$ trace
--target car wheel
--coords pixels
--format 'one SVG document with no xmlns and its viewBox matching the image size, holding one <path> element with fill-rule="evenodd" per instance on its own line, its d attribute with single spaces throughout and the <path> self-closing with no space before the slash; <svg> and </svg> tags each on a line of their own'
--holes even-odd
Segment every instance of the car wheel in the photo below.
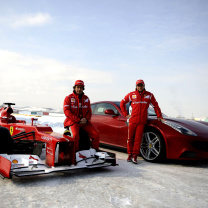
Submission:
<svg viewBox="0 0 208 208">
<path fill-rule="evenodd" d="M 161 135 L 155 131 L 151 130 L 147 130 L 143 135 L 140 152 L 141 152 L 141 156 L 142 156 L 144 160 L 151 162 L 157 162 L 162 160 L 165 159 L 165 146 L 164 141 Z"/>
<path fill-rule="evenodd" d="M 10 154 L 12 153 L 13 145 L 13 139 L 11 137 L 9 130 L 7 128 L 3 127 L 0 126 L 0 154 Z"/>
</svg>

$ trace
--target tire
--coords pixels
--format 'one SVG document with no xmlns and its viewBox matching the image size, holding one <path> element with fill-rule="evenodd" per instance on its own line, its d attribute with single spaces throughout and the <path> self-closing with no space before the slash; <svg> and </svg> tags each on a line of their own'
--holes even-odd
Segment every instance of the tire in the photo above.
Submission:
<svg viewBox="0 0 208 208">
<path fill-rule="evenodd" d="M 79 151 L 84 150 L 89 150 L 91 145 L 90 143 L 90 139 L 88 135 L 84 130 L 80 129 L 79 136 L 80 134 L 79 147 Z"/>
<path fill-rule="evenodd" d="M 144 132 L 143 136 L 140 151 L 141 155 L 143 159 L 149 162 L 160 162 L 166 159 L 165 152 L 166 152 L 165 143 L 163 138 L 160 133 L 153 129 L 148 129 Z"/>
<path fill-rule="evenodd" d="M 13 139 L 11 137 L 9 130 L 7 128 L 3 127 L 0 126 L 0 154 L 12 154 L 13 150 Z"/>
</svg>

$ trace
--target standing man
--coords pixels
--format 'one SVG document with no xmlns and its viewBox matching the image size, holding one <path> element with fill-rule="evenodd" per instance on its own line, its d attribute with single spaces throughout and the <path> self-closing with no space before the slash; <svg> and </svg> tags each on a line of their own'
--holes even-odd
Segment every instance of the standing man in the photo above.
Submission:
<svg viewBox="0 0 208 208">
<path fill-rule="evenodd" d="M 89 98 L 85 95 L 83 91 L 85 86 L 84 87 L 84 82 L 81 80 L 77 80 L 74 85 L 73 89 L 73 93 L 67 96 L 66 97 L 64 101 L 63 107 L 66 118 L 64 122 L 64 127 L 69 130 L 70 130 L 71 134 L 71 135 L 75 140 L 75 152 L 79 151 L 79 138 L 80 140 L 79 132 L 81 127 L 89 136 L 92 140 L 92 148 L 93 148 L 97 150 L 99 149 L 99 135 L 90 122 L 92 114 Z"/>
<path fill-rule="evenodd" d="M 136 90 L 127 94 L 121 102 L 120 105 L 123 114 L 129 121 L 128 137 L 127 142 L 127 150 L 128 156 L 127 161 L 130 162 L 132 161 L 133 163 L 137 164 L 137 156 L 138 156 L 140 152 L 140 148 L 142 140 L 144 128 L 146 123 L 147 123 L 148 113 L 148 108 L 150 104 L 152 105 L 156 113 L 157 117 L 159 121 L 163 120 L 162 114 L 158 104 L 153 94 L 145 90 L 145 84 L 143 80 L 137 80 L 136 83 Z M 126 109 L 126 104 L 130 102 L 131 103 L 132 111 L 131 115 L 130 116 Z"/>
</svg>

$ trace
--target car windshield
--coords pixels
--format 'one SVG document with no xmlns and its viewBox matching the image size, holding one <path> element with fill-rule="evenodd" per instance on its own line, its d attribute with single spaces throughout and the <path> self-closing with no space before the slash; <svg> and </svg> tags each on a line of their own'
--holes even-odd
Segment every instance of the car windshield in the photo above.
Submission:
<svg viewBox="0 0 208 208">
<path fill-rule="evenodd" d="M 129 112 L 129 103 L 126 104 L 127 112 Z M 120 108 L 120 102 L 114 102 L 119 108 Z"/>
<path fill-rule="evenodd" d="M 156 116 L 156 114 L 153 108 L 151 107 L 149 107 L 148 110 L 148 116 Z M 126 106 L 128 113 L 129 111 L 129 103 L 127 103 Z M 120 102 L 115 102 L 115 103 L 120 109 Z M 163 114 L 162 113 L 163 117 L 167 117 Z"/>
</svg>

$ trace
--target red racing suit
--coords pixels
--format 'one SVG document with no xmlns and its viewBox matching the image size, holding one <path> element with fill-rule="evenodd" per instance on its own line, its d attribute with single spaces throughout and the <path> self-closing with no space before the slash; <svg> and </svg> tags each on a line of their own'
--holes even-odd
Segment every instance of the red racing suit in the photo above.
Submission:
<svg viewBox="0 0 208 208">
<path fill-rule="evenodd" d="M 79 123 L 81 119 L 80 116 L 80 112 L 82 115 L 82 117 L 87 119 L 89 124 L 92 114 L 91 109 L 90 102 L 89 98 L 85 95 L 83 94 L 80 100 L 79 96 L 75 93 L 73 91 L 73 93 L 65 97 L 63 109 L 66 116 L 66 118 L 64 122 L 64 127 L 68 126 L 72 126 L 75 123 Z M 81 109 L 80 107 L 81 105 Z"/>
<path fill-rule="evenodd" d="M 79 132 L 80 128 L 87 132 L 89 136 L 92 140 L 92 148 L 97 149 L 99 148 L 99 135 L 92 125 L 90 120 L 91 120 L 92 113 L 89 98 L 85 95 L 84 94 L 80 97 L 75 93 L 73 91 L 73 93 L 67 96 L 66 97 L 64 101 L 63 108 L 66 118 L 64 122 L 64 127 L 68 127 L 71 131 L 71 135 L 75 140 L 75 150 L 78 151 L 79 149 L 79 141 L 80 137 L 79 136 Z M 85 125 L 79 123 L 82 117 L 87 119 L 87 124 L 83 124 Z"/>
<path fill-rule="evenodd" d="M 148 108 L 150 104 L 151 104 L 154 109 L 156 113 L 158 118 L 162 118 L 162 114 L 158 104 L 153 94 L 145 90 L 140 94 L 136 89 L 135 91 L 128 93 L 121 102 L 120 105 L 121 110 L 124 116 L 126 116 L 129 114 L 126 109 L 126 104 L 130 102 L 131 102 L 132 111 L 131 116 L 129 120 L 129 127 L 127 145 L 127 150 L 128 154 L 134 154 L 138 155 L 140 151 L 141 142 L 142 142 L 143 131 L 146 123 L 147 123 L 148 113 Z"/>
</svg>

